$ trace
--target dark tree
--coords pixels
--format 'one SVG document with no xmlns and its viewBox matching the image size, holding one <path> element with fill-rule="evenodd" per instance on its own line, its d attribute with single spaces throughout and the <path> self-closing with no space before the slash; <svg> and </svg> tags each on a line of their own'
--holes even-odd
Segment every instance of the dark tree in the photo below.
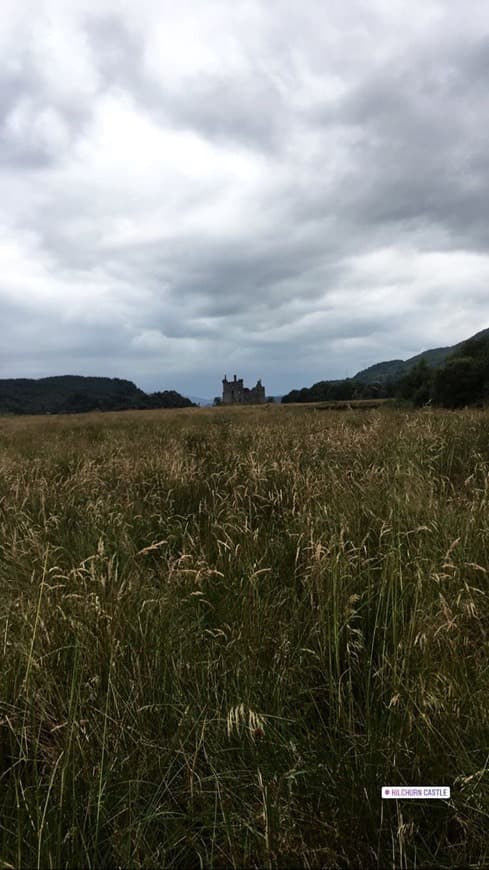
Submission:
<svg viewBox="0 0 489 870">
<path fill-rule="evenodd" d="M 433 384 L 433 370 L 429 367 L 423 358 L 398 382 L 397 394 L 399 398 L 410 401 L 416 406 L 420 406 L 427 403 L 432 398 Z"/>
<path fill-rule="evenodd" d="M 454 408 L 479 403 L 484 399 L 484 368 L 480 361 L 471 357 L 459 357 L 450 360 L 435 373 L 433 395 L 435 403 L 448 407 Z"/>
</svg>

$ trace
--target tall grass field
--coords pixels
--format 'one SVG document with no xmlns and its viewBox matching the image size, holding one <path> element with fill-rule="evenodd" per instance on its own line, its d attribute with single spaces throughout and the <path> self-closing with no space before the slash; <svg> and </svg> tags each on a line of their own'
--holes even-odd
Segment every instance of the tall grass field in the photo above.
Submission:
<svg viewBox="0 0 489 870">
<path fill-rule="evenodd" d="M 0 868 L 359 868 L 489 867 L 489 412 L 404 412 L 387 408 L 338 412 L 290 406 L 76 415 L 70 417 L 0 418 Z M 450 785 L 450 800 L 381 800 L 381 786 Z"/>
</svg>

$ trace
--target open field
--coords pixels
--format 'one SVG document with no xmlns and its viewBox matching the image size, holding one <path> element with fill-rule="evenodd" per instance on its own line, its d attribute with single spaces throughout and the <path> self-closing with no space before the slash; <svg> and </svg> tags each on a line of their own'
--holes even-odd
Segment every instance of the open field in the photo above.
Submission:
<svg viewBox="0 0 489 870">
<path fill-rule="evenodd" d="M 0 868 L 117 867 L 480 867 L 489 865 L 489 411 L 403 413 L 392 409 L 314 413 L 292 406 L 0 419 Z M 451 785 L 451 801 L 380 802 L 381 785 Z"/>
<path fill-rule="evenodd" d="M 317 410 L 363 410 L 374 409 L 393 404 L 393 399 L 379 398 L 377 399 L 356 399 L 348 400 L 328 401 L 313 403 L 312 406 Z M 301 403 L 301 407 L 311 407 L 311 403 Z"/>
</svg>

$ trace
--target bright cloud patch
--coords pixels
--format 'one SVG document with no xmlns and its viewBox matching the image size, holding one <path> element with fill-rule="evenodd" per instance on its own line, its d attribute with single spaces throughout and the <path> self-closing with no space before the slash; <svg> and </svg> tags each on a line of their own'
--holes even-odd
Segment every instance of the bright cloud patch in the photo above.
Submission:
<svg viewBox="0 0 489 870">
<path fill-rule="evenodd" d="M 270 392 L 280 392 L 324 378 L 344 376 L 381 359 L 410 355 L 428 346 L 453 343 L 488 324 L 489 246 L 487 128 L 488 7 L 482 0 L 471 0 L 462 8 L 447 0 L 431 0 L 414 10 L 407 0 L 292 4 L 258 0 L 119 3 L 114 0 L 20 0 L 4 0 L 0 22 L 0 184 L 0 311 L 6 328 L 0 376 L 33 376 L 71 372 L 129 377 L 146 389 L 173 388 L 192 394 L 214 396 L 224 371 L 239 369 L 248 382 L 262 376 Z"/>
</svg>

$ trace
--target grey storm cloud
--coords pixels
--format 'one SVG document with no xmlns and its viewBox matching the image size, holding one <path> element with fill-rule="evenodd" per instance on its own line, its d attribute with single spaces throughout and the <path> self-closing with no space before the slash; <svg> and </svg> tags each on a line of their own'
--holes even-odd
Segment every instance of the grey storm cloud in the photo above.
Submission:
<svg viewBox="0 0 489 870">
<path fill-rule="evenodd" d="M 334 112 L 326 112 L 318 122 L 339 124 L 356 132 L 358 149 L 363 155 L 352 170 L 357 184 L 351 195 L 343 204 L 362 218 L 387 225 L 415 220 L 445 228 L 454 243 L 463 240 L 464 246 L 487 248 L 487 186 L 489 179 L 485 129 L 489 116 L 489 106 L 486 98 L 489 73 L 489 38 L 485 35 L 468 45 L 452 45 L 445 55 L 438 57 L 425 48 L 414 65 L 412 56 L 404 58 L 395 68 L 389 62 L 354 90 Z"/>
<path fill-rule="evenodd" d="M 248 380 L 261 375 L 269 391 L 277 393 L 324 378 L 343 376 L 382 359 L 410 355 L 426 347 L 454 342 L 488 324 L 489 249 L 488 156 L 489 12 L 485 3 L 471 0 L 461 8 L 447 0 L 429 0 L 417 9 L 404 0 L 309 1 L 299 5 L 259 0 L 188 0 L 181 4 L 143 0 L 136 5 L 112 1 L 6 0 L 0 27 L 0 185 L 0 312 L 4 329 L 0 377 L 71 373 L 129 376 L 145 388 L 175 388 L 191 394 L 215 395 L 224 372 L 238 369 Z"/>
</svg>

